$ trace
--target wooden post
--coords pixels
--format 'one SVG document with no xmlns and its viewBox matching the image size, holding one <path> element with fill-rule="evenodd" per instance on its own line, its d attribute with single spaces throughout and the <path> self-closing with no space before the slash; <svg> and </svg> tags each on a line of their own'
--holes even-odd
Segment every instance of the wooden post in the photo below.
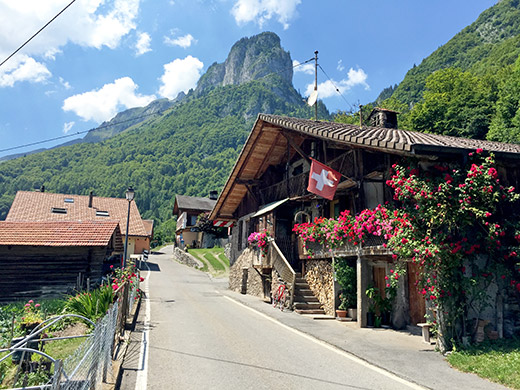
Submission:
<svg viewBox="0 0 520 390">
<path fill-rule="evenodd" d="M 366 260 L 359 255 L 358 255 L 356 264 L 357 278 L 357 321 L 358 327 L 366 327 L 366 317 L 368 310 L 368 299 L 366 295 L 366 290 L 368 286 L 368 265 Z"/>
</svg>

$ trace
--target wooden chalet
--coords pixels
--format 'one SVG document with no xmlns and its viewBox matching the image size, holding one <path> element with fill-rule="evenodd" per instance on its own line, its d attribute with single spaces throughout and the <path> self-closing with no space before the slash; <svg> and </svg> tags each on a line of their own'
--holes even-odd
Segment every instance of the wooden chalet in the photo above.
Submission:
<svg viewBox="0 0 520 390">
<path fill-rule="evenodd" d="M 257 119 L 210 216 L 211 220 L 235 222 L 232 232 L 230 289 L 266 298 L 277 286 L 280 278 L 291 288 L 294 307 L 300 312 L 333 314 L 338 302 L 338 294 L 333 278 L 331 253 L 318 250 L 311 255 L 304 253 L 292 229 L 295 223 L 312 220 L 316 217 L 338 217 L 341 211 L 348 210 L 353 214 L 392 200 L 393 192 L 385 183 L 390 177 L 391 165 L 405 158 L 417 160 L 422 164 L 433 164 L 442 161 L 465 161 L 469 151 L 479 148 L 495 153 L 500 173 L 507 183 L 519 187 L 520 145 L 515 145 L 407 131 L 392 128 L 360 126 L 260 114 Z M 384 278 L 392 267 L 392 256 L 378 237 L 360 247 L 344 247 L 333 255 L 348 258 L 357 269 L 357 316 L 359 326 L 365 326 L 368 304 L 365 292 L 369 284 L 384 289 Z M 392 313 L 393 326 L 399 328 L 424 322 L 425 300 L 414 288 L 414 264 L 409 264 L 410 271 L 402 281 Z M 307 191 L 311 157 L 342 173 L 342 177 L 333 200 L 329 201 Z M 248 234 L 266 228 L 274 239 L 269 245 L 268 255 L 264 258 L 248 248 Z"/>
<path fill-rule="evenodd" d="M 176 195 L 174 202 L 173 215 L 177 216 L 176 235 L 176 242 L 177 246 L 183 249 L 187 246 L 191 248 L 199 248 L 203 247 L 204 234 L 197 226 L 197 220 L 199 215 L 209 213 L 213 208 L 216 202 L 216 193 L 212 193 L 209 198 L 205 197 L 198 197 L 182 195 Z"/>
<path fill-rule="evenodd" d="M 102 278 L 104 261 L 112 255 L 123 253 L 123 242 L 117 221 L 85 221 L 81 222 L 71 221 L 49 222 L 12 222 L 0 221 L 0 266 L 2 273 L 0 280 L 0 300 L 7 301 L 45 296 L 59 296 L 60 294 L 72 292 L 74 288 L 85 288 L 88 280 L 93 287 Z"/>
<path fill-rule="evenodd" d="M 5 221 L 14 222 L 41 221 L 118 221 L 119 229 L 123 236 L 123 243 L 125 240 L 127 219 L 128 213 L 128 201 L 124 198 L 95 197 L 92 192 L 88 195 L 75 195 L 33 191 L 18 191 L 7 216 Z M 130 203 L 130 217 L 128 237 L 128 254 L 139 254 L 146 250 L 150 251 L 150 242 L 153 235 L 153 221 L 145 223 L 142 219 L 135 201 Z"/>
</svg>

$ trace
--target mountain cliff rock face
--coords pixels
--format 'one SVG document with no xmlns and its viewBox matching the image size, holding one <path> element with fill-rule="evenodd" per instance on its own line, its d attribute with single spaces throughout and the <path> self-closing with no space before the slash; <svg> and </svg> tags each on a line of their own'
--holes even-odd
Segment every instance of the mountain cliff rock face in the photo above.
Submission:
<svg viewBox="0 0 520 390">
<path fill-rule="evenodd" d="M 237 85 L 260 79 L 274 73 L 278 75 L 283 81 L 292 86 L 293 69 L 290 54 L 281 48 L 280 39 L 275 33 L 269 32 L 265 32 L 249 38 L 243 38 L 234 44 L 225 62 L 220 64 L 216 63 L 212 64 L 199 81 L 195 92 L 198 95 L 211 88 L 216 86 Z"/>
</svg>

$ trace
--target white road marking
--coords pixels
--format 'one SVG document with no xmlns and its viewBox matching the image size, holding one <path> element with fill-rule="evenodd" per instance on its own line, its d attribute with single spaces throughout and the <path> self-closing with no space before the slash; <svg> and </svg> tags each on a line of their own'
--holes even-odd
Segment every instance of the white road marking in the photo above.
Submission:
<svg viewBox="0 0 520 390">
<path fill-rule="evenodd" d="M 238 305 L 253 312 L 262 317 L 306 339 L 313 342 L 361 365 L 372 370 L 393 380 L 403 384 L 413 389 L 422 390 L 426 390 L 428 389 L 415 383 L 406 380 L 384 369 L 374 365 L 354 355 L 323 341 L 317 339 L 305 333 L 288 326 L 282 323 L 277 320 L 262 313 L 239 302 L 232 298 L 224 295 L 225 298 Z"/>
<path fill-rule="evenodd" d="M 145 296 L 144 300 L 145 308 L 145 314 L 143 331 L 139 357 L 140 366 L 137 371 L 136 383 L 135 390 L 146 390 L 147 388 L 148 359 L 149 353 L 149 329 L 151 314 L 150 316 L 149 289 L 149 279 L 151 272 L 146 261 L 145 263 L 148 270 L 144 282 L 144 290 Z"/>
</svg>

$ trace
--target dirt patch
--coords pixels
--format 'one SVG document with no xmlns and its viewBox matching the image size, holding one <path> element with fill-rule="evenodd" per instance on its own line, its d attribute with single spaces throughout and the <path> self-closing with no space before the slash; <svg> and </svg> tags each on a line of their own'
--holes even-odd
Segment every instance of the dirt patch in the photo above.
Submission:
<svg viewBox="0 0 520 390">
<path fill-rule="evenodd" d="M 53 333 L 53 337 L 62 337 L 75 336 L 84 335 L 88 333 L 89 327 L 85 324 L 81 322 L 77 322 L 79 323 L 74 323 L 70 325 L 66 328 L 62 330 L 54 332 Z"/>
</svg>

